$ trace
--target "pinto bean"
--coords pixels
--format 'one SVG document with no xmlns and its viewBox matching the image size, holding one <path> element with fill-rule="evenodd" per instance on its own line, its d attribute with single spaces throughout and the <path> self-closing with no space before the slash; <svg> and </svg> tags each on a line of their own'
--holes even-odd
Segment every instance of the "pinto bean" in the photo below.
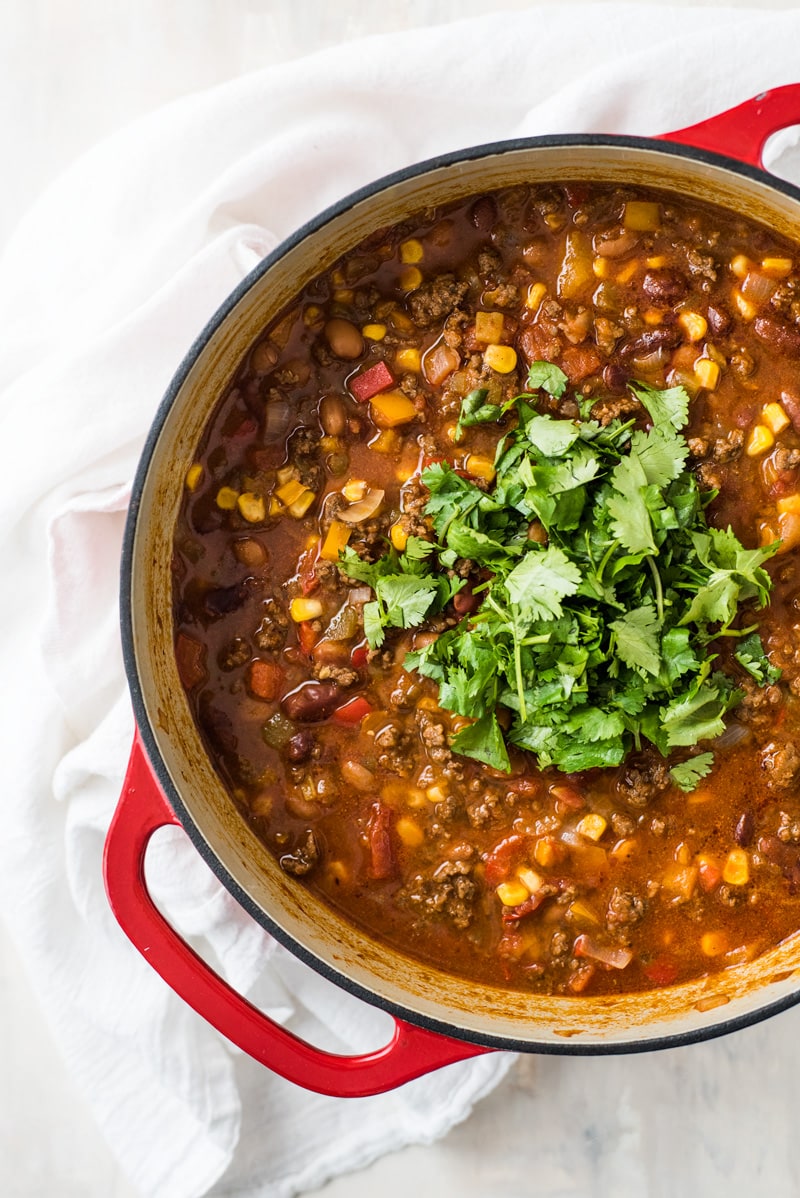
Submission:
<svg viewBox="0 0 800 1198">
<path fill-rule="evenodd" d="M 337 395 L 327 395 L 322 398 L 319 407 L 319 415 L 320 423 L 325 433 L 330 436 L 339 437 L 345 432 L 347 419 L 345 406 L 342 398 Z"/>
<path fill-rule="evenodd" d="M 765 316 L 758 316 L 753 323 L 753 330 L 760 340 L 780 353 L 795 357 L 800 356 L 800 328 L 780 320 Z"/>
<path fill-rule="evenodd" d="M 263 374 L 268 373 L 276 365 L 279 356 L 278 349 L 268 341 L 261 340 L 254 348 L 250 357 L 250 365 L 252 369 L 258 373 Z"/>
<path fill-rule="evenodd" d="M 368 768 L 359 762 L 349 758 L 342 761 L 341 766 L 341 774 L 344 781 L 349 785 L 362 792 L 369 792 L 375 788 L 375 776 Z"/>
<path fill-rule="evenodd" d="M 234 556 L 243 564 L 252 567 L 264 564 L 267 559 L 267 552 L 261 542 L 251 537 L 242 537 L 234 540 L 231 545 Z"/>
<path fill-rule="evenodd" d="M 364 339 L 358 328 L 351 322 L 342 318 L 334 318 L 326 322 L 324 329 L 324 335 L 332 352 L 338 357 L 347 360 L 357 359 L 364 351 Z"/>
<path fill-rule="evenodd" d="M 286 716 L 298 723 L 311 723 L 318 722 L 330 716 L 340 701 L 340 689 L 335 682 L 305 682 L 281 699 L 281 708 Z"/>
<path fill-rule="evenodd" d="M 663 269 L 649 271 L 645 274 L 642 285 L 643 290 L 648 299 L 657 304 L 673 305 L 685 296 L 687 289 L 687 281 L 677 270 Z"/>
</svg>

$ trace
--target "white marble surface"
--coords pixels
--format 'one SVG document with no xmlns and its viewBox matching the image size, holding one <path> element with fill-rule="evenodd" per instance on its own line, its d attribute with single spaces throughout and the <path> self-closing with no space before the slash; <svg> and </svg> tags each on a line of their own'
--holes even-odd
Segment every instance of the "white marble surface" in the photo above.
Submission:
<svg viewBox="0 0 800 1198">
<path fill-rule="evenodd" d="M 326 1198 L 360 1198 L 379 1192 L 390 1198 L 409 1193 L 491 1198 L 522 1194 L 569 1198 L 670 1198 L 696 1193 L 733 1198 L 765 1194 L 787 1198 L 800 1192 L 800 1141 L 794 1131 L 800 1091 L 800 1010 L 724 1040 L 661 1054 L 611 1059 L 525 1058 L 467 1122 L 434 1147 L 408 1149 L 325 1188 Z M 3 34 L 0 44 L 0 148 L 6 168 L 0 195 L 0 246 L 37 192 L 77 154 L 128 120 L 180 95 L 360 34 L 412 27 L 485 12 L 485 0 L 341 0 L 336 4 L 316 0 L 2 0 Z M 15 953 L 0 926 L 0 1193 L 8 1198 L 134 1198 L 58 1057 Z M 791 0 L 774 0 L 759 8 L 796 8 Z M 526 8 L 525 0 L 505 0 L 505 8 Z"/>
</svg>

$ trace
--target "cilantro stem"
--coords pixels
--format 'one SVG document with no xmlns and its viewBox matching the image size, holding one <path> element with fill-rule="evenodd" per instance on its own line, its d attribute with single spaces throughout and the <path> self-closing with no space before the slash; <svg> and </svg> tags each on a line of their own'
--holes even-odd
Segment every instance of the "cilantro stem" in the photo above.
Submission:
<svg viewBox="0 0 800 1198">
<path fill-rule="evenodd" d="M 652 556 L 648 556 L 647 559 L 654 582 L 656 603 L 659 621 L 663 622 L 664 615 L 663 589 L 659 572 Z"/>
</svg>

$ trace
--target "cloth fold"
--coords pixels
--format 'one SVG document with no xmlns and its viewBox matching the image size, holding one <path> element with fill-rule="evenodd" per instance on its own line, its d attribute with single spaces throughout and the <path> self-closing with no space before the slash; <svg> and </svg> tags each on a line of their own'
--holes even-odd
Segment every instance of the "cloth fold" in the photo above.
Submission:
<svg viewBox="0 0 800 1198">
<path fill-rule="evenodd" d="M 347 1102 L 307 1094 L 238 1053 L 169 991 L 119 931 L 105 901 L 100 868 L 103 841 L 121 784 L 133 729 L 117 632 L 117 569 L 125 509 L 139 452 L 162 393 L 187 348 L 220 302 L 265 253 L 325 205 L 390 170 L 460 146 L 531 134 L 590 131 L 649 134 L 690 124 L 770 87 L 794 81 L 800 13 L 693 9 L 688 38 L 686 9 L 589 5 L 539 8 L 360 41 L 239 79 L 145 117 L 94 149 L 54 184 L 24 219 L 0 261 L 0 409 L 6 452 L 0 534 L 5 571 L 0 632 L 6 683 L 0 696 L 6 849 L 0 883 L 1 906 L 68 1067 L 129 1177 L 147 1198 L 194 1198 L 205 1193 L 286 1198 L 411 1142 L 429 1143 L 463 1118 L 509 1069 L 509 1056 L 493 1054 L 448 1068 L 381 1097 Z M 234 986 L 299 1034 L 345 1052 L 376 1046 L 386 1037 L 387 1017 L 324 981 L 271 940 L 220 886 L 179 829 L 167 829 L 154 840 L 146 862 L 150 886 L 172 921 Z"/>
</svg>

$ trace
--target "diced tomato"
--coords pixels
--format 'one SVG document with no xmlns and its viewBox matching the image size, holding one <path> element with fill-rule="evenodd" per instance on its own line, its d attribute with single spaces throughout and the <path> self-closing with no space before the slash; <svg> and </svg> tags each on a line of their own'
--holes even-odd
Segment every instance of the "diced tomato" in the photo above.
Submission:
<svg viewBox="0 0 800 1198">
<path fill-rule="evenodd" d="M 394 876 L 396 869 L 393 836 L 394 813 L 391 808 L 377 801 L 372 807 L 368 825 L 368 838 L 370 857 L 369 876 L 376 880 L 386 880 Z"/>
<path fill-rule="evenodd" d="M 602 364 L 601 358 L 595 349 L 590 346 L 575 346 L 564 348 L 561 365 L 569 380 L 573 385 L 581 382 L 586 378 L 598 372 Z"/>
<path fill-rule="evenodd" d="M 283 685 L 284 675 L 283 670 L 277 664 L 260 660 L 255 660 L 250 663 L 247 673 L 247 686 L 249 691 L 254 697 L 267 701 L 273 701 L 279 697 Z"/>
<path fill-rule="evenodd" d="M 368 663 L 368 656 L 369 648 L 366 642 L 362 642 L 352 650 L 351 659 L 351 664 L 354 669 L 360 669 L 365 668 Z"/>
<path fill-rule="evenodd" d="M 348 385 L 351 393 L 358 402 L 366 402 L 374 396 L 394 384 L 395 380 L 385 363 L 381 361 L 363 372 L 350 379 Z"/>
<path fill-rule="evenodd" d="M 580 810 L 586 806 L 584 796 L 574 788 L 566 785 L 555 785 L 550 787 L 550 795 L 556 801 L 557 809 L 560 813 Z"/>
<path fill-rule="evenodd" d="M 508 876 L 513 868 L 522 861 L 530 842 L 530 837 L 517 834 L 513 834 L 500 841 L 485 857 L 485 874 L 486 884 L 490 887 L 495 887 L 501 884 Z"/>
<path fill-rule="evenodd" d="M 372 712 L 373 708 L 367 699 L 362 696 L 356 696 L 336 709 L 333 713 L 332 719 L 339 723 L 351 725 L 359 723 L 364 717 Z"/>
<path fill-rule="evenodd" d="M 303 621 L 297 625 L 297 633 L 300 646 L 304 653 L 310 654 L 318 639 L 318 634 L 310 621 Z"/>
<path fill-rule="evenodd" d="M 507 908 L 503 910 L 502 917 L 504 923 L 515 923 L 536 911 L 549 895 L 549 891 L 544 892 L 540 891 L 532 895 L 522 903 L 513 908 Z"/>
<path fill-rule="evenodd" d="M 654 960 L 643 968 L 644 975 L 655 985 L 668 986 L 675 982 L 678 975 L 678 968 L 675 962 L 668 957 L 662 956 Z"/>
<path fill-rule="evenodd" d="M 704 859 L 699 862 L 698 867 L 698 878 L 701 888 L 707 893 L 712 891 L 718 886 L 722 879 L 722 871 L 711 861 Z"/>
<path fill-rule="evenodd" d="M 178 633 L 175 646 L 176 660 L 178 671 L 182 684 L 187 690 L 191 690 L 207 677 L 206 664 L 206 646 L 195 639 L 183 633 Z"/>
<path fill-rule="evenodd" d="M 569 990 L 573 993 L 580 993 L 584 991 L 593 977 L 596 971 L 596 965 L 592 962 L 584 961 L 572 974 L 567 984 Z"/>
<path fill-rule="evenodd" d="M 230 435 L 237 438 L 243 438 L 254 434 L 258 428 L 258 424 L 253 416 L 248 415 L 243 418 L 241 422 Z"/>
</svg>

